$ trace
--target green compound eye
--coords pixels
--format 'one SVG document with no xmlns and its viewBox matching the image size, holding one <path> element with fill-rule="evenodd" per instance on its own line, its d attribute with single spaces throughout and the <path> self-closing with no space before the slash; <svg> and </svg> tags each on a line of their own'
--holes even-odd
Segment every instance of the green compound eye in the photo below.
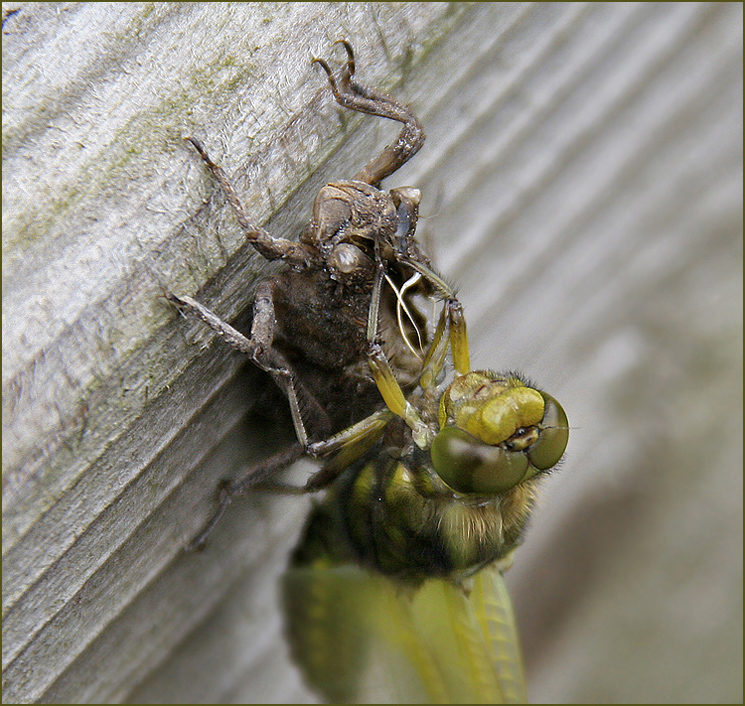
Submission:
<svg viewBox="0 0 745 706">
<path fill-rule="evenodd" d="M 545 401 L 545 411 L 543 419 L 539 425 L 540 433 L 538 441 L 528 449 L 528 457 L 532 465 L 539 470 L 545 470 L 554 466 L 559 461 L 565 450 L 568 443 L 569 433 L 567 416 L 561 405 L 548 393 L 540 392 Z"/>
<path fill-rule="evenodd" d="M 437 434 L 431 445 L 431 456 L 434 469 L 446 484 L 454 490 L 464 493 L 495 494 L 509 490 L 528 478 L 556 465 L 563 454 L 568 442 L 568 424 L 566 415 L 560 404 L 550 395 L 540 392 L 545 404 L 544 418 L 531 430 L 520 429 L 523 438 L 535 435 L 537 440 L 525 448 L 505 448 L 511 441 L 498 445 L 489 445 L 456 426 L 445 426 Z"/>
<path fill-rule="evenodd" d="M 480 441 L 466 432 L 456 427 L 445 427 L 439 431 L 431 445 L 431 456 L 435 470 L 447 485 L 457 491 L 465 493 L 495 494 L 512 488 L 522 480 L 528 471 L 528 457 L 522 452 L 509 451 L 499 446 L 491 446 Z"/>
</svg>

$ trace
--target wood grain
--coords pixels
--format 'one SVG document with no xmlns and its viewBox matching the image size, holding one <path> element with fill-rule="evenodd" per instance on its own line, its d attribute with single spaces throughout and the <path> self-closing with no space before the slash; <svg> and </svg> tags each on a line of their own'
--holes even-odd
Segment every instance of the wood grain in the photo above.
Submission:
<svg viewBox="0 0 745 706">
<path fill-rule="evenodd" d="M 258 495 L 232 508 L 202 554 L 184 555 L 182 546 L 208 514 L 216 481 L 281 443 L 292 430 L 269 425 L 254 401 L 268 382 L 196 323 L 182 320 L 162 299 L 163 290 L 196 296 L 228 320 L 245 321 L 251 287 L 267 267 L 244 243 L 234 218 L 182 136 L 197 136 L 235 179 L 247 209 L 272 232 L 287 236 L 300 231 L 318 189 L 330 179 L 347 177 L 395 134 L 395 126 L 337 109 L 311 56 L 335 57 L 332 41 L 345 36 L 356 46 L 359 78 L 412 104 L 428 132 L 426 147 L 389 185 L 414 184 L 425 193 L 423 235 L 446 278 L 460 285 L 477 367 L 519 368 L 563 402 L 573 427 L 567 461 L 548 482 L 529 537 L 509 576 L 522 628 L 533 701 L 734 701 L 742 694 L 742 7 L 739 3 L 591 4 L 441 3 L 5 4 L 3 39 L 3 673 L 4 702 L 289 702 L 310 700 L 283 644 L 275 585 L 308 506 L 302 501 Z"/>
</svg>

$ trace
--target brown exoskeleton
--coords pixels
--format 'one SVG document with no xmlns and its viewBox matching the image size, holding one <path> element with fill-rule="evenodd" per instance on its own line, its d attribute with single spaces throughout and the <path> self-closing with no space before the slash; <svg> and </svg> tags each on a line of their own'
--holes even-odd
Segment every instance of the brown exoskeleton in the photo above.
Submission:
<svg viewBox="0 0 745 706">
<path fill-rule="evenodd" d="M 315 201 L 312 218 L 297 241 L 274 237 L 251 220 L 222 169 L 212 161 L 198 140 L 189 138 L 225 194 L 249 242 L 268 260 L 283 260 L 284 266 L 276 275 L 260 283 L 255 290 L 251 336 L 245 336 L 189 296 L 168 296 L 183 311 L 199 316 L 233 347 L 250 356 L 257 366 L 268 372 L 288 397 L 298 444 L 250 470 L 243 478 L 225 485 L 219 508 L 208 530 L 232 497 L 245 491 L 314 448 L 308 441 L 332 436 L 384 406 L 371 369 L 376 358 L 388 361 L 404 393 L 416 388 L 430 345 L 425 318 L 413 302 L 414 295 L 443 298 L 452 338 L 462 341 L 456 366 L 464 373 L 468 368 L 465 328 L 461 307 L 449 286 L 436 274 L 415 239 L 420 191 L 410 187 L 381 191 L 380 182 L 407 162 L 424 144 L 424 130 L 411 110 L 386 95 L 359 84 L 354 78 L 355 64 L 351 45 L 343 40 L 348 59 L 337 76 L 323 59 L 314 59 L 326 72 L 334 98 L 343 107 L 403 123 L 398 138 L 348 181 L 333 182 L 322 188 Z M 318 487 L 323 483 L 311 480 L 309 486 Z M 194 541 L 202 544 L 206 531 Z"/>
</svg>

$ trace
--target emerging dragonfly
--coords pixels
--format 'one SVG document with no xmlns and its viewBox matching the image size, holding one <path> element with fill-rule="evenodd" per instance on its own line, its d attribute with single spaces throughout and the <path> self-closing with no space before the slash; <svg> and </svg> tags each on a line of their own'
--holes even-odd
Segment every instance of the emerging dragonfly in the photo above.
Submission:
<svg viewBox="0 0 745 706">
<path fill-rule="evenodd" d="M 521 537 L 531 509 L 539 476 L 558 463 L 569 439 L 566 416 L 556 400 L 515 375 L 471 370 L 463 309 L 449 286 L 434 271 L 415 239 L 419 191 L 408 187 L 381 192 L 379 183 L 412 157 L 424 142 L 423 130 L 412 112 L 389 97 L 357 83 L 351 46 L 343 41 L 348 59 L 338 76 L 319 58 L 337 102 L 350 109 L 392 119 L 404 124 L 397 140 L 349 181 L 330 184 L 319 192 L 311 221 L 297 243 L 273 237 L 250 221 L 228 179 L 197 141 L 190 139 L 226 194 L 250 242 L 265 258 L 285 260 L 289 267 L 257 288 L 251 337 L 245 337 L 192 298 L 169 296 L 180 308 L 198 315 L 230 343 L 268 371 L 287 394 L 299 443 L 226 486 L 215 515 L 194 544 L 199 545 L 232 498 L 267 480 L 303 453 L 328 459 L 301 492 L 327 491 L 325 501 L 314 509 L 283 583 L 288 632 L 294 656 L 310 684 L 331 701 L 385 700 L 446 702 L 521 701 L 525 698 L 517 635 L 501 575 Z M 432 335 L 415 297 L 443 301 L 438 323 Z M 450 384 L 444 384 L 449 353 L 456 373 Z M 314 437 L 326 439 L 310 444 L 308 428 Z"/>
<path fill-rule="evenodd" d="M 539 475 L 558 463 L 569 441 L 566 413 L 551 395 L 533 388 L 516 375 L 477 371 L 457 375 L 444 389 L 437 384 L 447 348 L 446 327 L 460 346 L 459 321 L 449 320 L 444 307 L 418 388 L 406 398 L 385 358 L 373 345 L 370 363 L 387 407 L 329 440 L 310 446 L 315 455 L 340 450 L 314 478 L 330 484 L 325 500 L 313 510 L 284 580 L 284 602 L 292 651 L 310 683 L 332 702 L 511 703 L 526 700 L 517 634 L 501 571 L 508 568 L 529 516 Z M 452 349 L 457 368 L 461 350 Z"/>
</svg>

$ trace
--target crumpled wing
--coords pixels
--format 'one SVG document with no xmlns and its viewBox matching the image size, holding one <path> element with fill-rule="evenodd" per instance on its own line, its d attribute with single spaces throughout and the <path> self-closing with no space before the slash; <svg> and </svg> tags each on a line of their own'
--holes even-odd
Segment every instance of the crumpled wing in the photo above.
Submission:
<svg viewBox="0 0 745 706">
<path fill-rule="evenodd" d="M 443 579 L 429 579 L 416 589 L 351 565 L 328 568 L 312 567 L 290 568 L 282 579 L 286 629 L 293 655 L 309 684 L 330 702 L 383 703 L 520 703 L 526 701 L 525 684 L 516 627 L 509 598 L 503 579 L 497 568 L 486 568 L 474 576 L 467 589 Z"/>
</svg>

